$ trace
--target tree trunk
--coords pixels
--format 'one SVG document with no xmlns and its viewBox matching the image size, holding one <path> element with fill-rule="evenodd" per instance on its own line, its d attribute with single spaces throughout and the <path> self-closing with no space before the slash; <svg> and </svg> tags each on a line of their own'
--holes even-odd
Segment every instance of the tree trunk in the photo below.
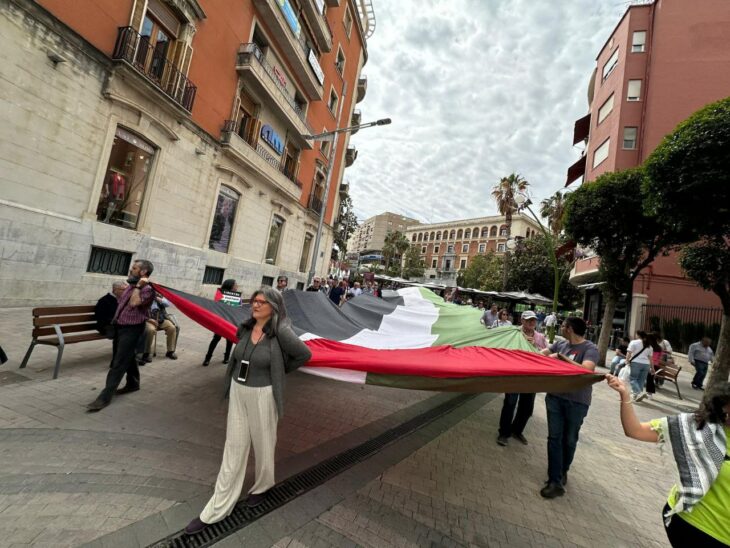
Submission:
<svg viewBox="0 0 730 548">
<path fill-rule="evenodd" d="M 713 361 L 712 371 L 707 388 L 708 389 L 719 383 L 727 382 L 730 378 L 730 315 L 725 311 L 722 319 L 718 344 L 714 362 Z"/>
<path fill-rule="evenodd" d="M 602 326 L 598 342 L 599 361 L 597 365 L 601 366 L 605 366 L 607 350 L 612 330 L 613 321 L 616 308 L 617 297 L 610 293 L 606 295 L 606 302 L 602 322 Z"/>
<path fill-rule="evenodd" d="M 507 290 L 508 268 L 510 253 L 506 243 L 505 244 L 505 252 L 503 266 L 502 291 L 506 292 Z M 511 229 L 512 217 L 511 212 L 508 212 L 505 217 L 506 222 L 507 234 L 507 241 L 511 236 Z"/>
</svg>

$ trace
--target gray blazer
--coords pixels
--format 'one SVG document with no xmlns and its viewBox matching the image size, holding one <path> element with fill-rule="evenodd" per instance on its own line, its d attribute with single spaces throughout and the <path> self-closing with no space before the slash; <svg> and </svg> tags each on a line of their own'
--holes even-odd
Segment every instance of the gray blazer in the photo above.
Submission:
<svg viewBox="0 0 730 548">
<path fill-rule="evenodd" d="M 306 363 L 311 357 L 311 350 L 299 339 L 291 328 L 287 326 L 281 326 L 276 337 L 266 336 L 266 340 L 258 344 L 264 344 L 268 342 L 270 346 L 271 364 L 270 363 L 273 394 L 277 408 L 279 419 L 284 415 L 284 405 L 283 396 L 285 385 L 285 374 L 295 370 Z M 227 368 L 225 380 L 226 384 L 225 396 L 228 396 L 231 380 L 235 369 L 235 365 L 232 352 Z M 238 341 L 250 337 L 251 330 L 240 325 L 237 334 Z"/>
</svg>

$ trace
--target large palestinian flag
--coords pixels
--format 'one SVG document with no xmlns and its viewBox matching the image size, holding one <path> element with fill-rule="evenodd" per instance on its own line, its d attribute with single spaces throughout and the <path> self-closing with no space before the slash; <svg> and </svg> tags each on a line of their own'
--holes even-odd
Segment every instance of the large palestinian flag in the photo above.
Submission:
<svg viewBox="0 0 730 548">
<path fill-rule="evenodd" d="M 568 392 L 599 382 L 603 377 L 566 362 L 539 355 L 523 336 L 519 327 L 487 329 L 480 323 L 481 312 L 474 308 L 446 303 L 427 288 L 404 288 L 383 299 L 365 295 L 357 297 L 338 308 L 321 292 L 285 291 L 283 295 L 288 315 L 295 331 L 312 350 L 312 359 L 299 371 L 342 381 L 414 389 L 467 392 Z M 155 288 L 166 297 L 182 312 L 206 328 L 234 342 L 238 324 L 250 316 L 250 306 L 236 307 L 155 284 Z"/>
</svg>

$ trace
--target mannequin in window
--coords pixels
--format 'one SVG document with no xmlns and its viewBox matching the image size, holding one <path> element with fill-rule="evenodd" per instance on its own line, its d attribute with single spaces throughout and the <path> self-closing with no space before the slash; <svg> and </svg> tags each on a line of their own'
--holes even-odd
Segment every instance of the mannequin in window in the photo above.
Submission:
<svg viewBox="0 0 730 548">
<path fill-rule="evenodd" d="M 107 203 L 106 212 L 106 216 L 103 222 L 109 223 L 112 216 L 117 209 L 121 210 L 121 206 L 125 199 L 127 182 L 123 174 L 117 169 L 111 168 L 105 180 L 102 190 L 102 199 Z"/>
</svg>

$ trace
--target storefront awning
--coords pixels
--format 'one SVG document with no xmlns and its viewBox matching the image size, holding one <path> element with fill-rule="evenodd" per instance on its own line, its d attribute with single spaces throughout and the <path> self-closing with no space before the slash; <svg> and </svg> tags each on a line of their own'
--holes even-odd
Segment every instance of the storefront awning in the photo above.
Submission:
<svg viewBox="0 0 730 548">
<path fill-rule="evenodd" d="M 566 182 L 565 187 L 569 186 L 573 182 L 584 175 L 586 166 L 586 156 L 584 155 L 568 169 Z"/>
<path fill-rule="evenodd" d="M 590 113 L 585 116 L 575 121 L 573 143 L 574 145 L 578 143 L 582 142 L 588 138 L 590 129 L 591 114 Z"/>
</svg>

